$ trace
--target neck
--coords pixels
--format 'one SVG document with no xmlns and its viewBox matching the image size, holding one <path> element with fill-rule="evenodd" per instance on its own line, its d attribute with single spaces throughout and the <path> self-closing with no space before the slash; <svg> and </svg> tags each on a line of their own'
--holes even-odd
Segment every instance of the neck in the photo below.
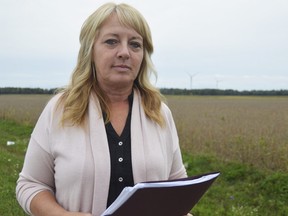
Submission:
<svg viewBox="0 0 288 216">
<path fill-rule="evenodd" d="M 112 103 L 116 103 L 127 102 L 128 101 L 128 97 L 131 93 L 133 88 L 131 87 L 127 88 L 125 88 L 119 89 L 120 88 L 115 89 L 111 88 L 107 89 L 104 89 L 102 88 L 106 95 L 109 99 L 109 103 L 114 104 Z"/>
</svg>

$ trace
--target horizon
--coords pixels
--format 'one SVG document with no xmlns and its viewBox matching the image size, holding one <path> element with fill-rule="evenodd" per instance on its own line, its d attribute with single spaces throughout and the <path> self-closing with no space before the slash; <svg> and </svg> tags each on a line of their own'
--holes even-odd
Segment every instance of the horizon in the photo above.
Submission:
<svg viewBox="0 0 288 216">
<path fill-rule="evenodd" d="M 181 88 L 169 88 L 162 87 L 156 89 L 163 90 L 165 89 L 170 90 L 175 90 L 192 91 L 202 91 L 206 90 L 219 91 L 228 91 L 243 92 L 247 92 L 245 91 L 251 92 L 255 91 L 260 92 L 270 92 L 274 91 L 279 92 L 284 91 L 288 91 L 288 87 L 287 89 L 265 89 L 267 90 L 261 89 L 241 90 L 233 89 L 228 89 L 204 88 L 197 89 Z M 5 87 L 0 87 L 0 89 L 28 89 L 35 90 L 40 89 L 45 91 L 49 91 L 58 89 L 65 88 L 63 87 L 43 88 L 39 87 L 18 87 L 9 86 Z"/>
</svg>

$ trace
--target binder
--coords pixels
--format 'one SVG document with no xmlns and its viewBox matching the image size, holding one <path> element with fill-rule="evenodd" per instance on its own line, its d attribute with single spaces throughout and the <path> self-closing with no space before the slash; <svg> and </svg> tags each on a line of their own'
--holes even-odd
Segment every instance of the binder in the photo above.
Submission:
<svg viewBox="0 0 288 216">
<path fill-rule="evenodd" d="M 201 198 L 215 180 L 220 174 L 219 172 L 214 172 L 195 176 L 173 180 L 138 183 L 132 187 L 125 187 L 123 190 L 114 202 L 103 212 L 101 216 L 127 216 L 131 215 L 144 216 L 183 216 L 190 212 L 191 210 Z"/>
</svg>

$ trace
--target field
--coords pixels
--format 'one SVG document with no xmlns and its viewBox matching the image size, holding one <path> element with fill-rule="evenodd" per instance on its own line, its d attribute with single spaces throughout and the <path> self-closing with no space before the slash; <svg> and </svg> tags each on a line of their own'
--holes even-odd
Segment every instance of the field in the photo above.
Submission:
<svg viewBox="0 0 288 216">
<path fill-rule="evenodd" d="M 208 192 L 192 211 L 195 216 L 218 215 L 243 215 L 247 216 L 251 215 L 288 215 L 288 173 L 288 97 L 231 97 L 225 96 L 213 97 L 205 96 L 201 97 L 195 96 L 167 96 L 167 102 L 172 111 L 179 135 L 183 156 L 189 175 L 199 174 L 203 172 L 220 171 L 221 175 Z M 15 215 L 24 215 L 15 198 L 15 182 L 21 169 L 30 134 L 43 108 L 51 96 L 47 95 L 0 95 L 0 168 L 1 172 L 0 181 L 0 215 L 6 216 Z M 15 141 L 15 145 L 7 146 L 7 141 Z"/>
<path fill-rule="evenodd" d="M 226 96 L 218 97 L 204 97 L 170 96 L 168 99 L 168 104 L 173 112 L 181 143 L 182 148 L 192 153 L 208 153 L 229 161 L 236 161 L 264 169 L 275 170 L 288 171 L 288 97 L 249 97 L 239 96 L 230 97 Z"/>
<path fill-rule="evenodd" d="M 52 95 L 1 95 L 0 93 L 0 119 L 3 119 L 12 120 L 18 123 L 28 125 L 35 125 L 36 122 L 41 112 L 45 106 L 51 96 Z"/>
</svg>

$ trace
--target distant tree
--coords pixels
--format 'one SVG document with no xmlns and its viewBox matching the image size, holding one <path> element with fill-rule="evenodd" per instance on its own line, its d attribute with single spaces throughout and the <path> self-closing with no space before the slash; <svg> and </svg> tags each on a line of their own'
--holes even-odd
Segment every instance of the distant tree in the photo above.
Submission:
<svg viewBox="0 0 288 216">
<path fill-rule="evenodd" d="M 34 88 L 26 88 L 10 87 L 3 87 L 5 88 L 0 88 L 0 94 L 52 94 L 54 93 L 56 89 L 55 88 L 51 89 Z"/>
<path fill-rule="evenodd" d="M 167 95 L 208 95 L 212 96 L 214 95 L 233 96 L 231 95 L 237 96 L 235 95 L 244 96 L 288 96 L 288 89 L 286 90 L 261 90 L 241 91 L 230 89 L 223 90 L 219 89 L 191 89 L 169 88 L 161 88 L 160 90 L 162 94 Z M 28 88 L 8 87 L 0 87 L 0 94 L 54 94 L 57 89 L 55 88 L 50 89 L 34 88 Z"/>
<path fill-rule="evenodd" d="M 191 90 L 174 88 L 161 88 L 160 90 L 162 94 L 167 95 L 211 95 L 209 96 L 218 95 L 223 95 L 223 96 L 227 95 L 227 96 L 231 95 L 238 96 L 236 95 L 243 96 L 288 96 L 288 90 L 256 90 L 246 91 L 248 90 L 243 91 L 239 91 L 231 89 L 224 90 L 218 89 L 195 89 Z"/>
</svg>

